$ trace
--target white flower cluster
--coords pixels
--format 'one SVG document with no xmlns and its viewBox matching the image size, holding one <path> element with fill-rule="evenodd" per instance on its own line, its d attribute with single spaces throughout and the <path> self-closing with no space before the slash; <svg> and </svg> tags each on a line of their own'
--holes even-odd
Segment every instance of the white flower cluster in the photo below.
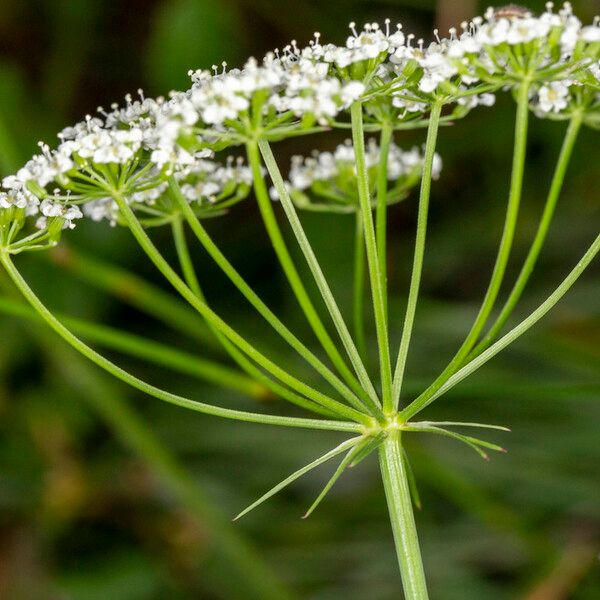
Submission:
<svg viewBox="0 0 600 600">
<path fill-rule="evenodd" d="M 241 70 L 234 70 L 213 75 L 205 71 L 196 71 L 191 74 L 194 85 L 183 101 L 188 103 L 198 111 L 200 119 L 205 125 L 222 125 L 228 121 L 233 121 L 250 110 L 253 98 L 257 94 L 264 94 L 266 100 L 264 108 L 266 112 L 271 106 L 279 113 L 290 111 L 298 117 L 309 115 L 320 121 L 334 117 L 342 110 L 346 108 L 364 92 L 364 86 L 357 81 L 343 85 L 339 79 L 329 75 L 328 65 L 311 61 L 306 59 L 292 66 L 287 60 L 282 60 L 274 54 L 268 54 L 261 65 L 254 59 L 250 59 Z"/>
<path fill-rule="evenodd" d="M 26 217 L 37 217 L 35 226 L 42 231 L 48 228 L 50 219 L 60 229 L 74 229 L 75 221 L 83 217 L 81 210 L 75 205 L 71 205 L 60 202 L 54 202 L 46 198 L 42 201 L 34 194 L 15 176 L 9 176 L 3 180 L 2 185 L 5 191 L 0 191 L 0 226 L 10 222 L 23 222 Z"/>
<path fill-rule="evenodd" d="M 251 59 L 240 69 L 191 70 L 191 87 L 186 91 L 172 92 L 168 98 L 126 97 L 125 106 L 114 105 L 61 132 L 55 150 L 41 144 L 41 151 L 13 176 L 5 179 L 0 204 L 0 224 L 26 215 L 42 215 L 38 225 L 47 227 L 48 219 L 62 219 L 68 228 L 80 217 L 79 204 L 91 219 L 117 221 L 118 215 L 110 196 L 117 189 L 132 205 L 151 212 L 165 195 L 165 175 L 176 174 L 189 200 L 247 193 L 249 173 L 233 164 L 206 173 L 214 152 L 261 138 L 274 141 L 332 126 L 347 126 L 347 109 L 359 99 L 363 104 L 366 123 L 377 126 L 384 117 L 408 128 L 427 119 L 433 101 L 452 106 L 447 118 L 459 119 L 476 106 L 492 106 L 497 90 L 513 88 L 525 80 L 531 82 L 533 108 L 539 116 L 566 115 L 585 89 L 594 99 L 584 99 L 596 112 L 600 54 L 600 22 L 584 26 L 566 2 L 557 13 L 550 2 L 545 13 L 539 16 L 513 6 L 489 11 L 440 40 L 437 30 L 430 45 L 386 21 L 383 28 L 372 22 L 359 31 L 351 23 L 351 34 L 343 45 L 323 43 L 318 33 L 305 48 L 294 42 L 279 51 L 270 52 L 261 60 Z M 324 169 L 329 158 L 324 155 L 317 166 Z M 308 172 L 309 164 L 295 170 Z"/>
<path fill-rule="evenodd" d="M 198 216 L 214 215 L 223 208 L 243 199 L 248 195 L 252 184 L 252 174 L 241 158 L 235 159 L 230 156 L 225 165 L 213 160 L 199 159 L 191 166 L 180 169 L 174 175 L 180 186 L 182 194 L 191 205 Z M 126 198 L 133 211 L 139 212 L 144 222 L 144 216 L 158 219 L 160 223 L 172 213 L 172 203 L 167 193 L 168 185 L 165 181 L 155 179 L 158 172 L 150 170 L 139 182 L 138 190 Z M 97 222 L 107 220 L 113 227 L 119 223 L 119 207 L 113 198 L 105 196 L 84 203 L 84 214 L 92 220 Z"/>
<path fill-rule="evenodd" d="M 335 212 L 348 212 L 356 210 L 358 202 L 354 145 L 348 140 L 331 152 L 322 152 L 314 151 L 310 157 L 293 156 L 286 187 L 292 197 L 300 207 L 323 210 L 327 206 Z M 387 177 L 390 187 L 388 199 L 391 204 L 405 197 L 410 188 L 417 184 L 421 176 L 424 158 L 422 153 L 417 147 L 407 151 L 401 149 L 397 144 L 391 143 L 388 151 L 387 162 Z M 366 165 L 371 185 L 375 188 L 381 159 L 381 150 L 375 138 L 369 138 L 366 148 Z M 442 159 L 437 153 L 433 161 L 432 177 L 438 180 L 442 169 Z M 272 187 L 271 196 L 275 201 L 279 197 L 277 191 Z"/>
<path fill-rule="evenodd" d="M 489 9 L 484 16 L 462 24 L 460 33 L 455 29 L 451 29 L 449 38 L 440 39 L 435 31 L 437 40 L 425 48 L 421 40 L 416 48 L 409 45 L 399 48 L 391 58 L 391 62 L 403 66 L 412 61 L 416 61 L 422 70 L 422 76 L 418 84 L 418 92 L 428 94 L 438 91 L 450 83 L 471 86 L 478 82 L 496 83 L 502 85 L 511 84 L 526 76 L 534 80 L 550 81 L 567 76 L 582 64 L 589 63 L 590 57 L 585 54 L 586 46 L 597 44 L 600 40 L 598 24 L 584 27 L 579 19 L 573 15 L 571 3 L 566 2 L 556 14 L 553 10 L 553 3 L 548 1 L 546 12 L 539 16 L 534 16 L 527 10 L 512 5 L 502 9 Z M 591 53 L 597 55 L 598 49 L 594 48 Z"/>
</svg>

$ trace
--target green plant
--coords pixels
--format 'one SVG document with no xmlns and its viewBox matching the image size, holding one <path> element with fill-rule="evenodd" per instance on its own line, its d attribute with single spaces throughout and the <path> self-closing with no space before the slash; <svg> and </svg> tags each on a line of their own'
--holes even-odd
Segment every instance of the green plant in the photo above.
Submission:
<svg viewBox="0 0 600 600">
<path fill-rule="evenodd" d="M 544 316 L 565 294 L 600 250 L 599 235 L 568 276 L 529 317 L 500 337 L 528 281 L 546 237 L 580 126 L 598 127 L 600 111 L 599 80 L 600 26 L 582 26 L 566 4 L 557 15 L 550 10 L 539 18 L 520 10 L 492 12 L 426 48 L 401 31 L 368 24 L 360 34 L 353 29 L 345 46 L 323 45 L 318 34 L 306 49 L 292 44 L 280 53 L 267 55 L 261 64 L 251 59 L 241 71 L 192 72 L 192 89 L 165 99 L 127 99 L 127 105 L 63 130 L 57 150 L 46 147 L 14 176 L 6 177 L 0 201 L 0 262 L 35 311 L 82 355 L 135 388 L 164 401 L 214 416 L 271 425 L 344 432 L 353 436 L 280 483 L 237 516 L 244 515 L 303 474 L 342 454 L 340 465 L 305 516 L 309 516 L 345 469 L 378 452 L 406 598 L 428 597 L 411 502 L 415 487 L 402 437 L 410 433 L 430 433 L 461 441 L 487 459 L 486 449 L 502 451 L 499 445 L 454 431 L 457 427 L 507 429 L 479 423 L 414 421 L 417 414 L 496 355 Z M 517 104 L 512 172 L 504 229 L 488 288 L 478 314 L 462 345 L 440 375 L 410 402 L 402 394 L 424 263 L 431 182 L 440 175 L 441 159 L 435 153 L 441 125 L 455 123 L 477 106 L 492 106 L 498 90 L 511 91 Z M 35 294 L 14 265 L 13 255 L 50 248 L 83 216 L 127 226 L 152 263 L 207 324 L 210 331 L 242 372 L 233 374 L 167 348 L 151 346 L 123 334 L 53 315 Z M 269 238 L 300 307 L 329 361 L 323 360 L 301 340 L 263 302 L 213 241 L 204 223 L 243 201 L 253 191 Z M 542 218 L 524 266 L 499 316 L 490 324 L 510 257 L 521 200 L 531 110 L 537 116 L 570 122 Z M 88 338 L 182 370 L 201 369 L 203 375 L 254 395 L 268 392 L 324 418 L 305 418 L 239 411 L 198 402 L 152 386 L 115 365 L 76 336 L 74 330 Z M 187 243 L 185 225 L 254 309 L 328 384 L 325 392 L 309 384 L 255 346 L 207 304 Z M 356 222 L 353 331 L 349 328 L 300 220 L 298 208 L 354 215 Z M 389 333 L 394 326 L 388 308 L 387 210 L 390 205 L 404 200 L 420 180 L 420 196 L 413 268 L 398 353 L 391 352 Z M 352 142 L 308 159 L 294 158 L 288 181 L 284 180 L 271 145 L 299 136 L 325 133 L 332 128 L 351 130 Z M 341 349 L 322 320 L 288 248 L 278 222 L 272 199 L 278 199 L 341 342 Z M 377 341 L 378 375 L 371 373 L 365 333 L 365 279 L 369 281 Z M 147 233 L 147 229 L 169 225 L 181 275 L 171 266 Z M 394 143 L 395 131 L 427 128 L 425 150 L 401 151 Z M 243 147 L 248 165 L 230 156 L 219 164 L 214 157 Z M 102 281 L 106 273 L 92 263 L 88 276 Z M 365 134 L 379 134 L 379 142 L 365 143 Z M 30 229 L 31 216 L 37 216 L 36 229 Z M 267 173 L 273 184 L 271 192 L 264 179 Z"/>
</svg>

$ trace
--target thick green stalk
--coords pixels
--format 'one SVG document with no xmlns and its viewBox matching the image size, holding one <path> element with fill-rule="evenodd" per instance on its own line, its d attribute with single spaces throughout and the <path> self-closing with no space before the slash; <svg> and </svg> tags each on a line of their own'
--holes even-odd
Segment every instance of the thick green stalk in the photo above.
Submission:
<svg viewBox="0 0 600 600">
<path fill-rule="evenodd" d="M 325 351 L 338 371 L 357 394 L 364 394 L 362 386 L 356 379 L 345 362 L 322 322 L 310 298 L 290 255 L 275 216 L 267 188 L 262 173 L 260 153 L 257 143 L 248 143 L 246 147 L 249 164 L 252 170 L 254 183 L 254 189 L 259 208 L 268 234 L 276 254 L 284 272 L 302 310 Z"/>
<path fill-rule="evenodd" d="M 170 185 L 171 191 L 179 205 L 185 218 L 196 236 L 207 252 L 242 294 L 259 313 L 281 336 L 285 340 L 327 381 L 349 402 L 356 408 L 362 409 L 363 405 L 347 386 L 316 357 L 276 316 L 252 289 L 219 249 L 199 220 L 183 196 L 176 180 L 170 179 Z"/>
<path fill-rule="evenodd" d="M 380 448 L 379 453 L 380 465 L 401 575 L 406 600 L 428 600 L 428 593 L 414 517 L 409 483 L 401 443 L 401 437 L 399 431 L 392 431 Z"/>
<path fill-rule="evenodd" d="M 361 213 L 357 209 L 355 217 L 356 222 L 354 238 L 354 257 L 353 280 L 353 319 L 354 333 L 358 350 L 364 362 L 368 362 L 368 357 L 365 333 L 365 260 L 365 251 L 364 232 Z"/>
<path fill-rule="evenodd" d="M 365 243 L 372 295 L 379 355 L 380 371 L 384 412 L 391 412 L 392 406 L 392 375 L 386 312 L 386 302 L 379 265 L 378 252 L 370 196 L 369 181 L 366 162 L 362 104 L 356 101 L 351 108 L 352 135 L 355 155 L 359 203 L 362 216 L 365 239 Z"/>
<path fill-rule="evenodd" d="M 390 147 L 393 135 L 393 127 L 391 123 L 386 122 L 382 124 L 380 136 L 380 152 L 377 177 L 377 198 L 376 221 L 376 236 L 379 265 L 386 315 L 386 328 L 387 326 L 387 301 L 388 297 L 387 288 L 387 212 L 388 208 L 387 204 L 388 188 L 388 164 Z"/>
<path fill-rule="evenodd" d="M 170 368 L 176 371 L 225 388 L 234 390 L 259 400 L 264 400 L 269 392 L 261 385 L 224 365 L 183 352 L 141 336 L 130 334 L 114 328 L 80 319 L 65 316 L 55 313 L 58 319 L 78 335 L 105 348 L 144 360 L 154 364 Z M 0 297 L 0 312 L 27 319 L 37 318 L 37 314 L 25 304 Z"/>
<path fill-rule="evenodd" d="M 324 407 L 333 411 L 343 417 L 367 424 L 372 420 L 368 416 L 322 393 L 299 380 L 265 356 L 217 315 L 206 303 L 202 302 L 171 267 L 158 250 L 146 233 L 132 210 L 125 200 L 116 190 L 112 190 L 112 194 L 129 228 L 141 247 L 153 263 L 174 288 L 209 324 L 213 326 L 228 338 L 243 352 L 260 366 L 291 388 Z"/>
<path fill-rule="evenodd" d="M 302 396 L 295 393 L 273 380 L 264 373 L 250 360 L 224 335 L 215 328 L 210 326 L 213 333 L 236 363 L 251 377 L 261 384 L 261 388 L 271 391 L 282 398 L 292 403 L 329 417 L 336 415 Z M 173 236 L 180 264 L 187 284 L 194 293 L 202 302 L 206 303 L 205 297 L 196 275 L 189 251 L 182 223 L 179 219 L 175 219 L 172 224 Z"/>
<path fill-rule="evenodd" d="M 303 228 L 293 203 L 288 192 L 274 156 L 267 141 L 261 141 L 259 145 L 264 161 L 270 176 L 279 195 L 281 204 L 319 290 L 360 382 L 362 389 L 362 397 L 365 390 L 368 394 L 366 401 L 369 408 L 375 413 L 381 415 L 379 400 L 362 360 L 323 272 Z"/>
<path fill-rule="evenodd" d="M 553 177 L 550 189 L 543 212 L 535 237 L 525 261 L 513 288 L 499 315 L 483 339 L 472 351 L 465 361 L 471 360 L 488 347 L 497 337 L 509 318 L 521 297 L 532 273 L 547 236 L 555 211 L 556 205 L 562 191 L 565 177 L 573 151 L 582 123 L 582 115 L 578 112 L 571 120 L 565 136 Z"/>
<path fill-rule="evenodd" d="M 475 371 L 528 330 L 551 310 L 567 292 L 600 251 L 600 235 L 598 235 L 590 247 L 575 267 L 552 294 L 532 313 L 524 320 L 477 357 L 454 374 L 431 396 L 422 395 L 414 401 L 400 413 L 400 419 L 406 422 L 432 402 L 448 391 Z"/>
<path fill-rule="evenodd" d="M 404 374 L 413 328 L 419 292 L 424 259 L 430 194 L 431 190 L 432 174 L 438 135 L 442 104 L 438 102 L 432 105 L 427 135 L 420 193 L 417 228 L 412 272 L 408 300 L 399 350 L 393 381 L 393 409 L 397 410 L 399 403 Z"/>
<path fill-rule="evenodd" d="M 32 290 L 16 268 L 7 252 L 3 249 L 0 253 L 0 262 L 16 286 L 30 304 L 49 326 L 74 348 L 91 361 L 125 383 L 149 395 L 172 404 L 206 414 L 241 421 L 282 426 L 337 431 L 361 431 L 362 427 L 355 423 L 286 417 L 266 415 L 218 407 L 199 402 L 168 392 L 144 382 L 113 363 L 88 346 L 63 325 L 45 306 Z"/>
<path fill-rule="evenodd" d="M 503 280 L 510 255 L 514 238 L 522 192 L 526 156 L 529 110 L 529 95 L 530 83 L 523 82 L 518 92 L 513 161 L 510 191 L 504 228 L 495 264 L 488 288 L 478 314 L 465 340 L 455 355 L 447 366 L 442 372 L 417 400 L 424 401 L 433 396 L 443 385 L 461 366 L 475 344 L 488 319 L 497 298 Z"/>
</svg>

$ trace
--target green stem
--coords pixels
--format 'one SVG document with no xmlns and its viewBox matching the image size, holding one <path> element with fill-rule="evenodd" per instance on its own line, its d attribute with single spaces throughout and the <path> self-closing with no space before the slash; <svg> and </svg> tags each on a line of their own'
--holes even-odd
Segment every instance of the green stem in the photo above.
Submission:
<svg viewBox="0 0 600 600">
<path fill-rule="evenodd" d="M 361 395 L 365 397 L 364 390 L 368 395 L 365 401 L 367 405 L 374 413 L 381 415 L 379 400 L 354 342 L 331 290 L 303 228 L 292 201 L 287 190 L 276 161 L 268 142 L 262 140 L 259 145 L 265 164 L 277 191 L 284 211 L 317 285 L 356 373 L 362 386 Z"/>
<path fill-rule="evenodd" d="M 49 326 L 74 348 L 91 361 L 125 383 L 149 395 L 172 404 L 210 415 L 236 420 L 256 423 L 303 428 L 338 431 L 361 431 L 362 427 L 356 423 L 352 423 L 267 415 L 235 410 L 213 406 L 170 393 L 142 381 L 116 365 L 95 351 L 78 338 L 59 321 L 45 306 L 32 290 L 16 268 L 6 251 L 0 251 L 0 262 L 3 266 L 12 280 L 24 297 Z"/>
<path fill-rule="evenodd" d="M 416 399 L 420 401 L 424 401 L 433 396 L 460 367 L 472 349 L 485 325 L 499 293 L 509 259 L 514 238 L 522 192 L 526 155 L 529 109 L 529 83 L 525 82 L 521 84 L 518 95 L 513 161 L 510 191 L 504 228 L 493 272 L 485 296 L 478 314 L 465 340 L 455 355 L 447 366 L 428 388 Z"/>
<path fill-rule="evenodd" d="M 354 333 L 358 350 L 362 358 L 365 363 L 368 359 L 365 331 L 364 314 L 365 308 L 364 304 L 365 288 L 365 250 L 364 233 L 361 213 L 358 209 L 355 216 L 356 222 L 354 240 L 354 268 L 353 273 L 354 277 L 353 290 L 353 313 Z"/>
<path fill-rule="evenodd" d="M 412 506 L 412 502 L 405 461 L 403 459 L 400 433 L 394 430 L 381 446 L 379 451 L 380 465 L 401 575 L 406 600 L 428 600 L 427 588 Z"/>
<path fill-rule="evenodd" d="M 476 358 L 467 364 L 454 374 L 431 396 L 422 395 L 414 401 L 400 413 L 400 419 L 406 422 L 432 402 L 452 388 L 475 371 L 502 350 L 527 331 L 551 310 L 567 292 L 600 251 L 600 235 L 598 235 L 590 247 L 575 267 L 552 294 L 532 314 L 511 330 Z"/>
<path fill-rule="evenodd" d="M 190 289 L 205 303 L 206 299 L 198 281 L 197 274 L 190 255 L 189 248 L 185 235 L 183 224 L 180 218 L 174 218 L 171 222 L 171 226 L 174 244 L 183 276 L 185 281 Z M 223 340 L 219 339 L 220 343 Z"/>
<path fill-rule="evenodd" d="M 366 162 L 362 104 L 356 101 L 351 108 L 352 135 L 355 154 L 359 202 L 362 216 L 365 239 L 365 243 L 372 295 L 378 346 L 384 412 L 390 412 L 392 407 L 392 375 L 386 313 L 386 304 L 379 265 L 378 252 L 370 197 L 369 182 Z"/>
<path fill-rule="evenodd" d="M 470 361 L 488 347 L 497 337 L 509 318 L 521 297 L 538 259 L 541 250 L 547 237 L 548 231 L 554 215 L 557 202 L 563 188 L 564 181 L 576 141 L 581 128 L 583 115 L 578 112 L 571 120 L 565 136 L 544 209 L 534 240 L 515 284 L 506 302 L 497 318 L 482 341 L 472 351 L 465 361 Z"/>
<path fill-rule="evenodd" d="M 248 161 L 253 173 L 254 189 L 259 208 L 268 234 L 279 261 L 302 310 L 325 351 L 338 371 L 357 394 L 364 395 L 364 391 L 345 362 L 322 322 L 309 296 L 289 253 L 277 221 L 263 176 L 261 166 L 260 152 L 257 143 L 253 142 L 246 145 Z"/>
<path fill-rule="evenodd" d="M 263 386 L 225 366 L 172 348 L 141 336 L 131 334 L 109 327 L 84 320 L 66 316 L 55 313 L 58 319 L 78 335 L 105 348 L 138 358 L 157 365 L 170 368 L 178 372 L 195 377 L 201 380 L 234 390 L 259 400 L 265 400 L 269 392 Z M 27 305 L 0 297 L 0 312 L 27 319 L 31 319 L 37 316 Z"/>
<path fill-rule="evenodd" d="M 399 350 L 393 381 L 393 409 L 397 410 L 404 378 L 404 374 L 413 328 L 423 267 L 427 228 L 427 224 L 432 177 L 442 104 L 438 102 L 432 105 L 427 135 L 420 194 L 417 228 L 412 272 L 408 300 Z"/>
<path fill-rule="evenodd" d="M 264 385 L 269 390 L 292 403 L 317 413 L 334 418 L 336 414 L 291 391 L 287 388 L 277 383 L 267 376 L 242 353 L 230 340 L 211 325 L 209 325 L 214 334 L 232 358 L 248 375 Z M 198 280 L 190 255 L 181 219 L 177 218 L 172 221 L 173 237 L 180 264 L 187 284 L 201 302 L 207 303 L 206 299 Z"/>
<path fill-rule="evenodd" d="M 349 402 L 358 409 L 362 409 L 363 405 L 347 386 L 316 357 L 276 316 L 259 297 L 227 259 L 219 249 L 194 213 L 192 209 L 182 195 L 178 183 L 171 177 L 170 188 L 172 194 L 179 205 L 184 216 L 197 238 L 211 257 L 256 310 L 289 344 Z"/>
<path fill-rule="evenodd" d="M 377 176 L 377 198 L 376 221 L 376 237 L 380 272 L 386 315 L 386 327 L 387 325 L 387 236 L 388 165 L 390 146 L 392 141 L 393 131 L 393 127 L 391 123 L 386 122 L 382 124 L 380 136 L 380 152 Z"/>
<path fill-rule="evenodd" d="M 206 303 L 202 302 L 171 267 L 150 239 L 130 207 L 122 196 L 116 190 L 112 190 L 112 196 L 118 204 L 121 213 L 132 233 L 146 254 L 157 268 L 175 289 L 205 320 L 228 338 L 243 352 L 260 366 L 291 388 L 313 401 L 343 417 L 365 424 L 369 424 L 371 420 L 368 416 L 318 391 L 294 377 L 265 356 L 217 315 Z"/>
</svg>

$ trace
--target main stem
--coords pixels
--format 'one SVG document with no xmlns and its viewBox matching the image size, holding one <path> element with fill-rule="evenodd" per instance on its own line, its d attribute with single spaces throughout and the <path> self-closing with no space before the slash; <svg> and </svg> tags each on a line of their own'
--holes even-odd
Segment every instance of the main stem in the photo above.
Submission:
<svg viewBox="0 0 600 600">
<path fill-rule="evenodd" d="M 403 455 L 400 432 L 393 430 L 381 446 L 379 452 L 380 466 L 390 517 L 401 576 L 406 600 L 428 600 L 427 587 L 413 511 L 407 470 Z"/>
<path fill-rule="evenodd" d="M 432 105 L 426 143 L 420 195 L 417 228 L 413 265 L 407 306 L 393 382 L 393 392 L 392 396 L 394 409 L 398 408 L 406 363 L 411 339 L 419 292 L 424 259 L 430 194 L 434 159 L 438 135 L 442 104 L 439 102 Z"/>
</svg>

